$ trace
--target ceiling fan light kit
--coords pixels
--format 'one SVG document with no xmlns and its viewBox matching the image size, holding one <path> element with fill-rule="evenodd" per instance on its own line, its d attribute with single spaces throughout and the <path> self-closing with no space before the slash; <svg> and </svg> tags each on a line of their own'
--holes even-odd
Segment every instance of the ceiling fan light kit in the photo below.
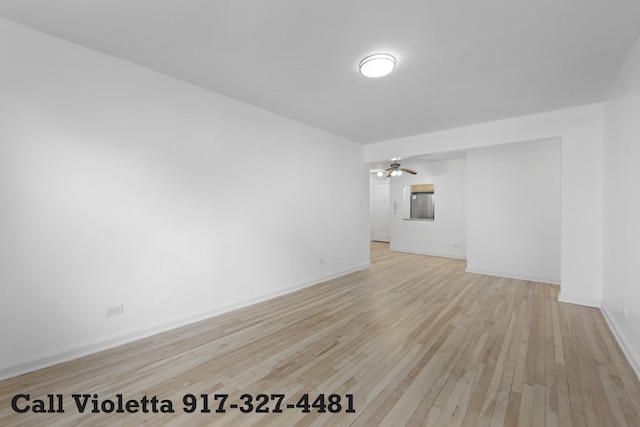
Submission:
<svg viewBox="0 0 640 427">
<path fill-rule="evenodd" d="M 394 159 L 389 168 L 385 169 L 385 172 L 388 172 L 386 177 L 389 178 L 395 176 L 401 176 L 403 172 L 409 173 L 410 174 L 415 175 L 418 173 L 410 169 L 400 167 L 402 166 L 396 161 L 398 160 Z"/>
</svg>

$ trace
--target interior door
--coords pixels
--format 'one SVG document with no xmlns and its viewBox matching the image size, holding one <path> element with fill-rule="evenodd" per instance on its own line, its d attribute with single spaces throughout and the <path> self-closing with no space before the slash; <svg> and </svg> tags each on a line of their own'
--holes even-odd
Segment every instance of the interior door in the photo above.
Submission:
<svg viewBox="0 0 640 427">
<path fill-rule="evenodd" d="M 371 239 L 375 241 L 388 242 L 390 241 L 390 203 L 389 198 L 390 195 L 389 182 L 372 184 L 372 197 L 371 204 L 372 208 L 371 229 Z"/>
</svg>

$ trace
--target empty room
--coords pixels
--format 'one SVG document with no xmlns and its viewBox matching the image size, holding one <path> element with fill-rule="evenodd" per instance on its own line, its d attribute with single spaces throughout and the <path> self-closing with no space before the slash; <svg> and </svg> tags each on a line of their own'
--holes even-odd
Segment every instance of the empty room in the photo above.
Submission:
<svg viewBox="0 0 640 427">
<path fill-rule="evenodd" d="M 436 2 L 427 1 L 37 0 L 0 0 L 0 426 L 188 425 L 308 426 L 640 426 L 640 197 L 640 4 L 637 0 Z"/>
</svg>

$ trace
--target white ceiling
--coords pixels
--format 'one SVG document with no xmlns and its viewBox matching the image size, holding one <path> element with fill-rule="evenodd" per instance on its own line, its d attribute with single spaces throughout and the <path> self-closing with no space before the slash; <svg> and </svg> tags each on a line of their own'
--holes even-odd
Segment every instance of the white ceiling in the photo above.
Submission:
<svg viewBox="0 0 640 427">
<path fill-rule="evenodd" d="M 305 0 L 0 0 L 0 16 L 79 44 L 115 56 L 365 144 L 466 125 L 601 101 L 640 30 L 640 1 L 634 0 Z M 365 55 L 385 51 L 397 55 L 398 66 L 391 76 L 370 80 L 358 74 L 357 64 Z"/>
</svg>

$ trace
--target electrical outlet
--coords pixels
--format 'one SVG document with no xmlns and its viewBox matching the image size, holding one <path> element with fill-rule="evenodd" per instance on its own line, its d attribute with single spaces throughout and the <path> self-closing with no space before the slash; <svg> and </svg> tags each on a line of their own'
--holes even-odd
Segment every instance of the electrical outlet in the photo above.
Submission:
<svg viewBox="0 0 640 427">
<path fill-rule="evenodd" d="M 627 307 L 625 303 L 624 308 L 624 312 L 625 318 L 628 314 Z"/>
<path fill-rule="evenodd" d="M 320 258 L 320 265 L 324 265 L 325 264 L 325 260 L 324 258 Z"/>
<path fill-rule="evenodd" d="M 120 314 L 124 313 L 123 312 L 123 303 L 119 305 L 110 307 L 105 310 L 105 316 L 108 317 Z"/>
<path fill-rule="evenodd" d="M 161 296 L 156 296 L 156 304 L 165 304 L 170 302 L 170 296 L 168 295 L 163 295 Z"/>
</svg>

